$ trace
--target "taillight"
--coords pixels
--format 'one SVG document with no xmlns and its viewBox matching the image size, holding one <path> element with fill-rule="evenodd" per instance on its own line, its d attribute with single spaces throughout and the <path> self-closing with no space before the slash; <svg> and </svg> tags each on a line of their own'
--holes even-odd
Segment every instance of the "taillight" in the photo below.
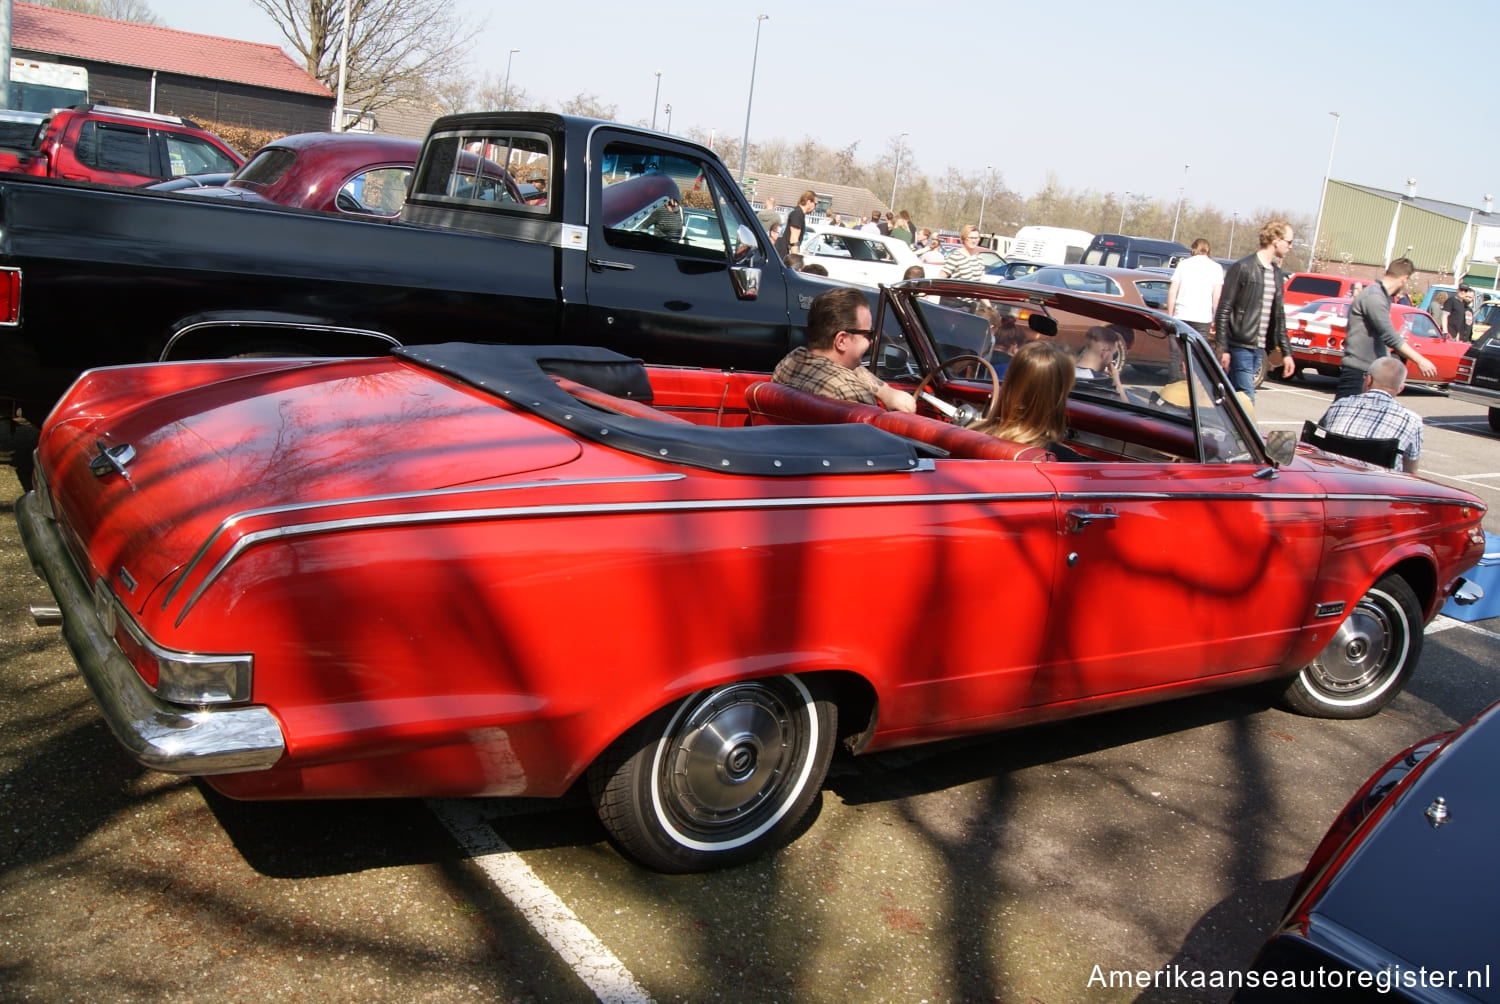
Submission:
<svg viewBox="0 0 1500 1004">
<path fill-rule="evenodd" d="M 0 268 L 0 324 L 17 324 L 19 319 L 21 280 L 21 271 L 15 268 Z"/>
<path fill-rule="evenodd" d="M 1461 357 L 1458 362 L 1456 373 L 1456 382 L 1465 383 L 1470 383 L 1471 379 L 1473 364 L 1471 359 L 1467 357 Z"/>
</svg>

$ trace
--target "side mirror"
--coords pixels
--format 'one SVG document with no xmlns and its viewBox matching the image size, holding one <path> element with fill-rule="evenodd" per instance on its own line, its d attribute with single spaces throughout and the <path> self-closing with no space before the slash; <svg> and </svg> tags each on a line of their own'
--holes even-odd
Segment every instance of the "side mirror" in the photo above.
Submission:
<svg viewBox="0 0 1500 1004">
<path fill-rule="evenodd" d="M 1058 325 L 1055 319 L 1049 316 L 1037 313 L 1031 313 L 1027 320 L 1028 327 L 1033 331 L 1044 336 L 1055 337 L 1058 330 Z"/>
<path fill-rule="evenodd" d="M 1271 460 L 1279 466 L 1286 466 L 1294 458 L 1298 441 L 1296 436 L 1288 430 L 1274 430 L 1267 434 L 1265 441 L 1267 452 Z"/>
</svg>

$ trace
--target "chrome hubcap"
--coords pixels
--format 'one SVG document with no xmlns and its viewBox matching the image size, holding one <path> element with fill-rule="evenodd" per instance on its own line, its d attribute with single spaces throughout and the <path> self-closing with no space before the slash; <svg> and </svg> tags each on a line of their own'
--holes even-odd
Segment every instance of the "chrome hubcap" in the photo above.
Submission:
<svg viewBox="0 0 1500 1004">
<path fill-rule="evenodd" d="M 689 713 L 665 740 L 669 745 L 660 779 L 671 813 L 691 829 L 716 829 L 749 820 L 758 808 L 777 805 L 806 734 L 796 708 L 778 690 L 760 683 L 749 683 L 718 691 Z"/>
<path fill-rule="evenodd" d="M 1377 604 L 1364 599 L 1355 609 L 1336 632 L 1334 637 L 1315 664 L 1320 685 L 1331 692 L 1342 693 L 1357 690 L 1368 685 L 1388 669 L 1394 635 L 1390 614 Z"/>
</svg>

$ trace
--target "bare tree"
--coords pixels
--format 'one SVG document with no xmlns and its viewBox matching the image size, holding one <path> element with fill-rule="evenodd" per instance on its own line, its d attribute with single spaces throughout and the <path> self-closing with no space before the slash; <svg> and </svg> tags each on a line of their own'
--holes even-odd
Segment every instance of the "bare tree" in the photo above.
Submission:
<svg viewBox="0 0 1500 1004">
<path fill-rule="evenodd" d="M 291 47 L 302 57 L 306 70 L 332 90 L 337 88 L 345 2 L 349 4 L 350 26 L 345 85 L 345 108 L 357 116 L 398 103 L 432 98 L 435 82 L 455 77 L 480 27 L 457 16 L 447 0 L 253 0 L 274 21 Z"/>
<path fill-rule="evenodd" d="M 99 16 L 118 20 L 153 25 L 163 25 L 161 19 L 144 0 L 31 0 L 38 5 Z"/>
</svg>

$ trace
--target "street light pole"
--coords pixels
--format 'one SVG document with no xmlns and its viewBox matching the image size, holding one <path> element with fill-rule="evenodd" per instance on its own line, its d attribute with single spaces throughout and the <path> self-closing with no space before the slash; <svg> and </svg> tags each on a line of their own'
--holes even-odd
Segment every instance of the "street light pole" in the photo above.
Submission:
<svg viewBox="0 0 1500 1004">
<path fill-rule="evenodd" d="M 1313 269 L 1313 261 L 1317 252 L 1317 244 L 1331 171 L 1341 117 L 1338 112 L 1332 111 L 1328 113 L 1335 119 L 1335 127 L 1333 132 L 1328 161 L 1324 176 L 1318 211 L 1315 221 L 1315 227 L 1309 255 L 1309 270 Z"/>
<path fill-rule="evenodd" d="M 909 132 L 901 132 L 898 138 L 898 145 L 893 176 L 892 192 L 889 204 L 890 209 L 894 211 L 901 156 L 903 149 L 903 141 L 905 137 L 909 135 Z"/>
<path fill-rule="evenodd" d="M 985 183 L 981 193 L 981 204 L 978 223 L 977 225 L 982 234 L 983 230 L 983 221 L 988 188 L 990 184 L 992 165 L 987 165 L 985 171 Z"/>
<path fill-rule="evenodd" d="M 668 103 L 663 107 L 667 117 L 667 132 L 670 134 L 672 130 L 671 122 L 672 112 L 672 105 Z"/>
<path fill-rule="evenodd" d="M 503 92 L 502 111 L 508 110 L 509 90 L 509 84 L 511 73 L 511 68 L 514 55 L 521 50 L 518 48 L 511 48 L 509 52 Z"/>
<path fill-rule="evenodd" d="M 346 124 L 344 120 L 344 106 L 347 75 L 347 64 L 348 42 L 351 15 L 350 0 L 344 0 L 342 16 L 342 32 L 340 38 L 336 102 L 333 126 L 335 132 L 346 132 Z"/>
<path fill-rule="evenodd" d="M 1121 205 L 1120 221 L 1117 230 L 1118 233 L 1123 234 L 1125 218 L 1129 198 L 1131 194 L 1127 189 L 1124 195 Z"/>
<path fill-rule="evenodd" d="M 653 101 L 652 130 L 656 131 L 657 111 L 659 104 L 659 99 L 660 83 L 662 71 L 658 70 L 654 74 L 656 79 L 655 90 Z"/>
<path fill-rule="evenodd" d="M 1232 213 L 1231 227 L 1227 257 L 1233 259 L 1233 245 L 1235 226 L 1237 222 L 1238 212 Z"/>
<path fill-rule="evenodd" d="M 753 101 L 753 95 L 758 57 L 758 46 L 762 22 L 770 18 L 768 14 L 757 14 L 757 24 L 755 44 L 752 61 L 752 74 L 751 74 L 744 135 L 742 142 L 742 155 L 739 175 L 739 179 L 742 183 L 746 170 L 748 152 L 748 139 Z"/>
<path fill-rule="evenodd" d="M 1190 164 L 1185 164 L 1184 169 L 1184 181 L 1179 190 L 1179 198 L 1171 239 L 1172 241 L 1176 241 L 1181 212 L 1185 190 L 1185 180 Z"/>
</svg>

